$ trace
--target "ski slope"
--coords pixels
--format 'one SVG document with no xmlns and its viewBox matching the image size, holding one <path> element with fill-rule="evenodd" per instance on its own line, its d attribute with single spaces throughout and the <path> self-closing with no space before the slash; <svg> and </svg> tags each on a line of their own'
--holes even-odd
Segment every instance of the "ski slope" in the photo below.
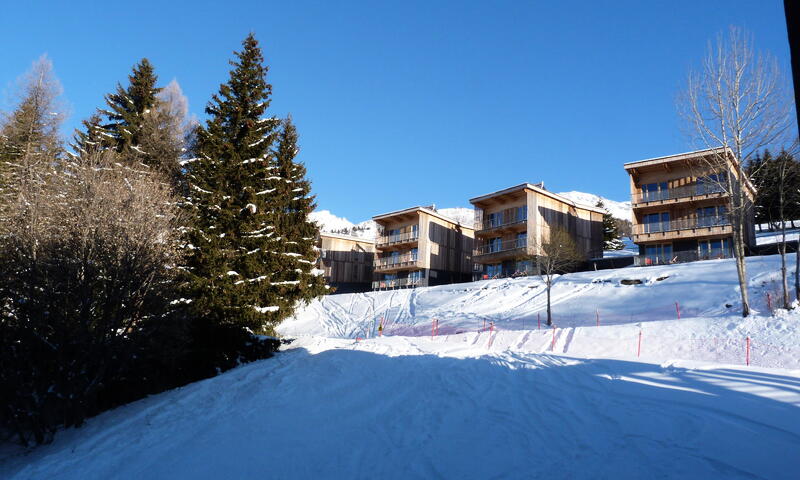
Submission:
<svg viewBox="0 0 800 480">
<path fill-rule="evenodd" d="M 441 338 L 387 337 L 361 341 L 305 337 L 273 359 L 248 364 L 214 378 L 137 402 L 91 419 L 85 427 L 60 433 L 54 444 L 6 459 L 0 466 L 6 479 L 62 479 L 377 478 L 400 479 L 455 478 L 463 479 L 512 478 L 638 479 L 643 478 L 753 478 L 794 479 L 800 462 L 800 372 L 781 372 L 684 363 L 663 365 L 617 360 L 588 360 L 510 350 L 487 349 L 484 345 L 448 342 Z"/>
<path fill-rule="evenodd" d="M 578 273 L 560 277 L 553 289 L 555 328 L 539 327 L 536 318 L 544 309 L 543 287 L 536 278 L 497 280 L 411 290 L 330 296 L 310 304 L 280 330 L 297 339 L 271 359 L 241 366 L 216 377 L 123 406 L 90 419 L 84 427 L 60 432 L 53 443 L 28 452 L 8 445 L 0 449 L 0 478 L 6 479 L 343 478 L 425 479 L 434 478 L 711 479 L 797 479 L 800 463 L 800 313 L 769 313 L 765 299 L 777 286 L 777 257 L 748 258 L 751 295 L 758 314 L 744 320 L 739 317 L 733 262 L 720 260 L 681 265 Z M 744 365 L 746 337 L 752 338 L 751 366 Z M 386 328 L 380 337 L 375 324 L 382 318 Z M 683 314 L 678 320 L 675 300 Z"/>
</svg>

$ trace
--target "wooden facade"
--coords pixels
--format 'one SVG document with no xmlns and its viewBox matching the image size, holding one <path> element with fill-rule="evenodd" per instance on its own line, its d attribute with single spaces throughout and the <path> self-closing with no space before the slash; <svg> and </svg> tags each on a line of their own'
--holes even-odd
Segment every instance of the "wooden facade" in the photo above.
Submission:
<svg viewBox="0 0 800 480">
<path fill-rule="evenodd" d="M 474 276 L 478 279 L 530 274 L 534 267 L 532 258 L 541 254 L 542 245 L 549 239 L 551 228 L 562 228 L 569 232 L 582 255 L 587 259 L 602 255 L 603 235 L 602 219 L 604 211 L 599 208 L 580 204 L 544 189 L 543 185 L 526 183 L 471 199 L 475 211 L 476 247 L 474 255 Z"/>
<path fill-rule="evenodd" d="M 375 278 L 373 289 L 386 289 L 436 285 L 469 281 L 471 277 L 471 270 L 474 230 L 440 214 L 432 207 L 415 207 L 373 217 L 379 230 L 376 240 Z"/>
<path fill-rule="evenodd" d="M 322 270 L 327 285 L 334 289 L 335 293 L 348 293 L 370 291 L 375 255 L 375 246 L 374 241 L 366 239 L 344 235 L 321 232 L 318 240 L 319 256 L 316 268 Z"/>
<path fill-rule="evenodd" d="M 737 161 L 731 151 L 720 149 L 709 149 L 628 163 L 623 166 L 629 174 L 632 210 L 633 240 L 639 247 L 638 265 L 648 265 L 727 257 L 732 255 L 732 227 L 727 211 L 730 202 L 725 174 L 738 177 Z M 746 241 L 750 247 L 755 244 L 755 232 L 751 207 L 746 227 Z M 744 185 L 750 208 L 755 195 L 755 189 L 746 179 Z"/>
</svg>

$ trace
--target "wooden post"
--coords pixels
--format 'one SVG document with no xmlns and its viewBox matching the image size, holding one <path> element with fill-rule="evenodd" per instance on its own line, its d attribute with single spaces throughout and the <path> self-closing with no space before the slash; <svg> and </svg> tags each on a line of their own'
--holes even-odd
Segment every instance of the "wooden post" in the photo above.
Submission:
<svg viewBox="0 0 800 480">
<path fill-rule="evenodd" d="M 679 302 L 676 301 L 675 304 L 676 306 L 677 318 L 679 321 L 681 317 L 679 305 Z"/>
<path fill-rule="evenodd" d="M 537 312 L 537 325 L 538 323 L 537 329 L 539 330 L 541 329 L 541 325 L 540 314 L 541 313 Z"/>
<path fill-rule="evenodd" d="M 641 328 L 638 337 L 637 356 L 637 358 L 640 357 L 641 349 L 641 345 L 642 333 Z"/>
<path fill-rule="evenodd" d="M 746 338 L 746 365 L 749 366 L 750 364 L 750 338 L 748 335 Z"/>
<path fill-rule="evenodd" d="M 600 310 L 596 309 L 596 325 L 598 328 L 600 324 L 599 317 L 599 311 Z"/>
<path fill-rule="evenodd" d="M 768 291 L 766 294 L 767 300 L 768 309 L 772 314 L 771 299 L 771 295 Z"/>
<path fill-rule="evenodd" d="M 552 338 L 551 347 L 551 351 L 554 351 L 555 345 L 555 325 L 553 325 L 552 328 Z"/>
</svg>

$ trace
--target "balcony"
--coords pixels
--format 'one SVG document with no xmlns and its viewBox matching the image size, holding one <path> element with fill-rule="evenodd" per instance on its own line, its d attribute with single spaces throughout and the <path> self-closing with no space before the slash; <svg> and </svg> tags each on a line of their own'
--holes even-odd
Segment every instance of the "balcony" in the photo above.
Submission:
<svg viewBox="0 0 800 480">
<path fill-rule="evenodd" d="M 405 268 L 416 267 L 418 262 L 418 255 L 409 253 L 401 255 L 384 257 L 376 259 L 374 263 L 375 269 L 376 272 L 393 270 Z"/>
<path fill-rule="evenodd" d="M 427 284 L 425 278 L 417 278 L 407 277 L 409 278 L 390 279 L 374 281 L 372 283 L 372 290 L 379 290 L 401 288 L 410 288 L 424 286 Z"/>
<path fill-rule="evenodd" d="M 485 263 L 528 254 L 528 244 L 527 239 L 513 239 L 497 243 L 481 245 L 475 249 L 473 258 L 475 263 Z"/>
<path fill-rule="evenodd" d="M 497 232 L 505 230 L 514 230 L 514 227 L 521 226 L 524 231 L 527 225 L 527 218 L 511 218 L 509 219 L 492 219 L 492 221 L 485 219 L 477 226 L 478 228 L 477 232 L 478 235 L 490 232 Z"/>
<path fill-rule="evenodd" d="M 633 234 L 633 242 L 638 243 L 643 241 L 666 240 L 696 237 L 700 235 L 710 235 L 732 233 L 732 230 L 729 219 L 725 217 L 713 217 L 708 216 L 704 217 L 689 218 L 650 223 L 638 223 L 634 225 Z"/>
<path fill-rule="evenodd" d="M 403 244 L 417 242 L 419 238 L 419 232 L 417 231 L 406 232 L 398 234 L 380 236 L 376 238 L 376 247 L 383 247 Z"/>
<path fill-rule="evenodd" d="M 641 192 L 632 195 L 632 206 L 637 207 L 652 205 L 662 205 L 681 202 L 682 201 L 693 201 L 711 198 L 718 198 L 725 195 L 724 191 L 719 185 L 711 184 L 701 184 L 696 183 L 654 192 Z"/>
</svg>

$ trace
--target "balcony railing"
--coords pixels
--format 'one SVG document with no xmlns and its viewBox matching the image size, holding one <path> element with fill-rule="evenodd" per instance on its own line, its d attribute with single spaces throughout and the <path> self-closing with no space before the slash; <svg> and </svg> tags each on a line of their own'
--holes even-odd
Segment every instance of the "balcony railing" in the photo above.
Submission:
<svg viewBox="0 0 800 480">
<path fill-rule="evenodd" d="M 643 234 L 664 232 L 691 229 L 730 225 L 730 220 L 725 217 L 714 216 L 696 217 L 695 218 L 681 219 L 659 222 L 635 224 L 634 229 L 634 234 L 638 235 Z"/>
<path fill-rule="evenodd" d="M 496 229 L 510 226 L 519 224 L 523 224 L 527 222 L 527 218 L 520 218 L 513 217 L 509 218 L 495 218 L 491 219 L 491 221 L 487 218 L 483 219 L 477 227 L 477 231 L 483 231 Z"/>
<path fill-rule="evenodd" d="M 419 231 L 412 231 L 398 234 L 390 235 L 380 236 L 376 238 L 376 245 L 380 246 L 403 243 L 417 241 L 419 237 Z"/>
<path fill-rule="evenodd" d="M 407 253 L 402 255 L 385 257 L 376 259 L 374 263 L 376 270 L 382 270 L 400 267 L 416 265 L 419 256 L 416 254 Z"/>
<path fill-rule="evenodd" d="M 479 246 L 474 250 L 474 255 L 487 255 L 516 250 L 520 249 L 524 249 L 528 246 L 527 239 L 515 239 L 498 242 L 493 244 L 491 243 Z"/>
<path fill-rule="evenodd" d="M 678 252 L 671 256 L 663 255 L 640 255 L 635 257 L 634 261 L 634 265 L 639 266 L 645 266 L 664 265 L 689 262 L 701 260 L 706 260 L 728 258 L 732 257 L 730 249 L 713 249 L 702 253 L 696 251 Z"/>
<path fill-rule="evenodd" d="M 713 184 L 704 184 L 694 183 L 691 184 L 659 191 L 651 192 L 641 192 L 632 195 L 632 201 L 633 205 L 645 203 L 707 195 L 714 194 L 724 193 L 724 189 L 721 186 Z"/>
<path fill-rule="evenodd" d="M 407 278 L 392 279 L 373 281 L 372 285 L 373 290 L 401 288 L 424 286 L 426 279 L 409 277 Z"/>
</svg>

